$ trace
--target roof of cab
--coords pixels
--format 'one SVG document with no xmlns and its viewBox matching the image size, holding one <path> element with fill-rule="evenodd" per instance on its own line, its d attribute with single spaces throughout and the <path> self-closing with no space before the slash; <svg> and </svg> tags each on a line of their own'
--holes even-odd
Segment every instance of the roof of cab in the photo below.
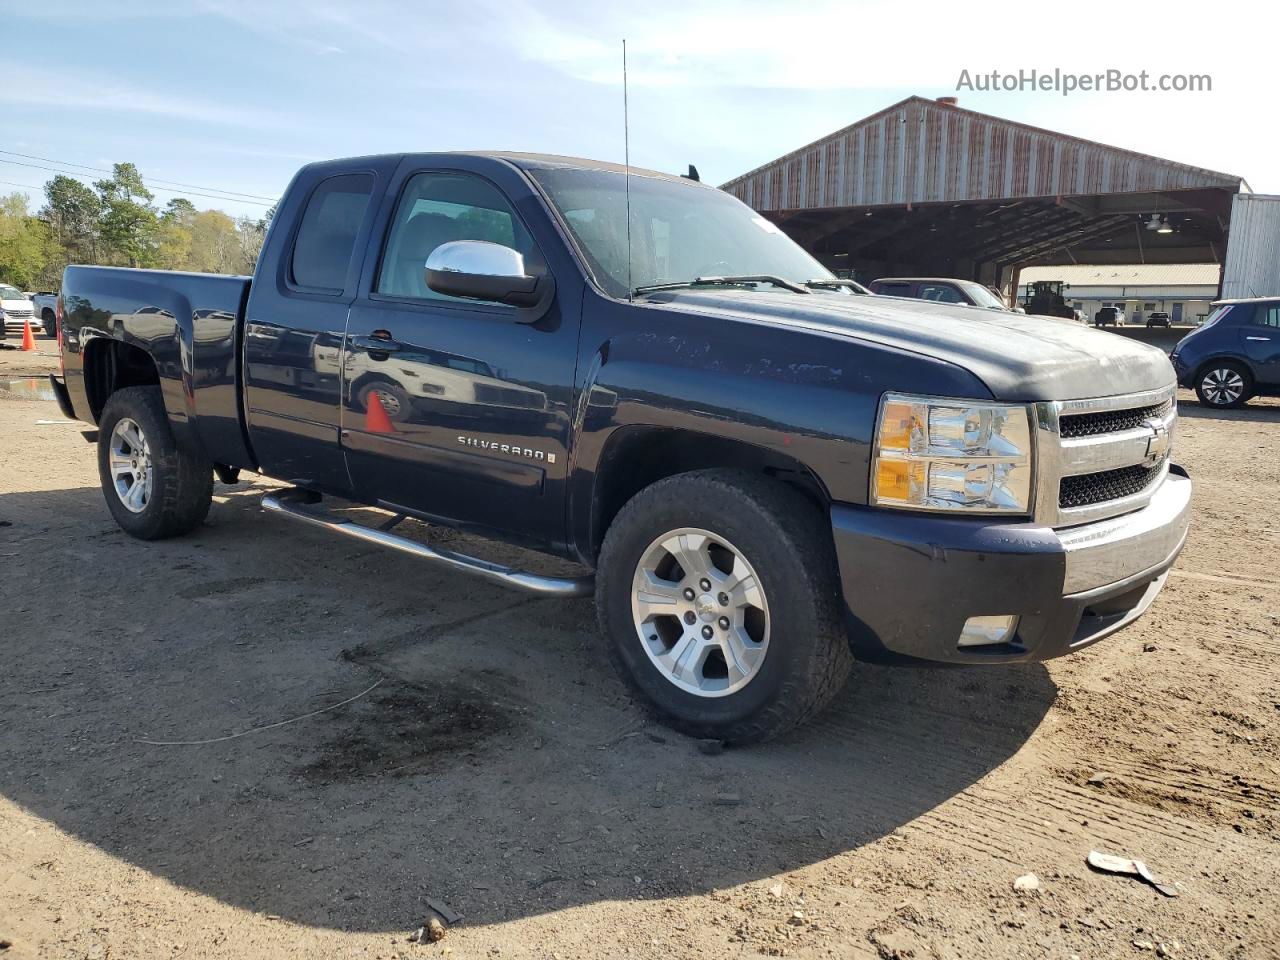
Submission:
<svg viewBox="0 0 1280 960">
<path fill-rule="evenodd" d="M 575 169 L 611 172 L 621 174 L 629 171 L 631 175 L 676 181 L 685 184 L 696 184 L 714 189 L 708 184 L 691 180 L 687 177 L 644 168 L 584 158 L 547 154 L 506 151 L 424 151 L 343 158 L 317 162 L 308 166 L 343 166 L 361 161 L 392 158 L 398 161 L 406 157 L 439 157 L 458 156 L 481 157 L 501 160 L 526 170 Z"/>
</svg>

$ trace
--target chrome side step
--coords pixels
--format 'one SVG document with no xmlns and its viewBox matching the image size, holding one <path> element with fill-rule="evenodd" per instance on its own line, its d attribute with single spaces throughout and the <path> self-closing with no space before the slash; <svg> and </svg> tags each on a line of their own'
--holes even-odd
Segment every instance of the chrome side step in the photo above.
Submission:
<svg viewBox="0 0 1280 960">
<path fill-rule="evenodd" d="M 266 511 L 283 515 L 335 533 L 388 548 L 457 570 L 475 575 L 503 586 L 542 596 L 568 598 L 590 596 L 594 590 L 594 577 L 564 578 L 545 577 L 421 543 L 390 533 L 388 529 L 371 528 L 331 514 L 305 500 L 312 496 L 308 491 L 296 489 L 262 496 L 262 507 Z"/>
</svg>

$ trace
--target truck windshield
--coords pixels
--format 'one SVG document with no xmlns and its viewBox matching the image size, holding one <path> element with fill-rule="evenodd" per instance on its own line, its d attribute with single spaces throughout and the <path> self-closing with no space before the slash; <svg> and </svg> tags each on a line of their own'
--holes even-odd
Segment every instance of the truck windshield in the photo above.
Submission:
<svg viewBox="0 0 1280 960">
<path fill-rule="evenodd" d="M 618 171 L 561 168 L 531 170 L 567 223 L 598 282 L 608 293 L 622 298 L 635 288 L 692 281 L 700 277 L 777 277 L 798 285 L 816 279 L 833 279 L 833 275 L 769 221 L 730 195 L 705 185 L 633 173 L 630 178 L 631 232 L 631 263 L 628 271 L 626 223 L 626 175 Z M 760 283 L 762 289 L 776 289 L 772 284 Z"/>
<path fill-rule="evenodd" d="M 958 281 L 958 285 L 967 293 L 976 305 L 993 309 L 1008 310 L 1007 304 L 986 287 L 981 284 L 970 281 Z"/>
</svg>

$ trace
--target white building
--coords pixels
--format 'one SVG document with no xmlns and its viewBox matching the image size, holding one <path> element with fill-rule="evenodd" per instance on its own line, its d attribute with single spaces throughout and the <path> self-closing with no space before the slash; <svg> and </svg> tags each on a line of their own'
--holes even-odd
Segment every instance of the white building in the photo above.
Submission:
<svg viewBox="0 0 1280 960">
<path fill-rule="evenodd" d="M 1148 313 L 1168 312 L 1174 324 L 1196 324 L 1210 312 L 1210 303 L 1219 297 L 1220 265 L 1212 263 L 1199 264 L 1158 264 L 1119 266 L 1072 265 L 1024 268 L 1020 274 L 1019 303 L 1025 299 L 1029 284 L 1036 281 L 1060 281 L 1067 285 L 1063 292 L 1066 302 L 1091 322 L 1100 306 L 1112 306 L 1119 308 L 1126 324 L 1144 324 Z"/>
</svg>

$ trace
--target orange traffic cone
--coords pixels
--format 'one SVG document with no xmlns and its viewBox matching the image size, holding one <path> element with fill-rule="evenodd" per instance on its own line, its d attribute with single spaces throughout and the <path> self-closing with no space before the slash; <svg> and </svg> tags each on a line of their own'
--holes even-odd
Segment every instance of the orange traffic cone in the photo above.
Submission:
<svg viewBox="0 0 1280 960">
<path fill-rule="evenodd" d="M 31 328 L 31 324 L 29 319 L 24 321 L 24 328 L 21 348 L 21 351 L 35 351 L 36 347 L 33 334 Z"/>
<path fill-rule="evenodd" d="M 378 433 L 395 433 L 396 431 L 384 407 L 376 390 L 370 390 L 367 395 L 367 407 L 365 428 L 367 432 Z"/>
</svg>

